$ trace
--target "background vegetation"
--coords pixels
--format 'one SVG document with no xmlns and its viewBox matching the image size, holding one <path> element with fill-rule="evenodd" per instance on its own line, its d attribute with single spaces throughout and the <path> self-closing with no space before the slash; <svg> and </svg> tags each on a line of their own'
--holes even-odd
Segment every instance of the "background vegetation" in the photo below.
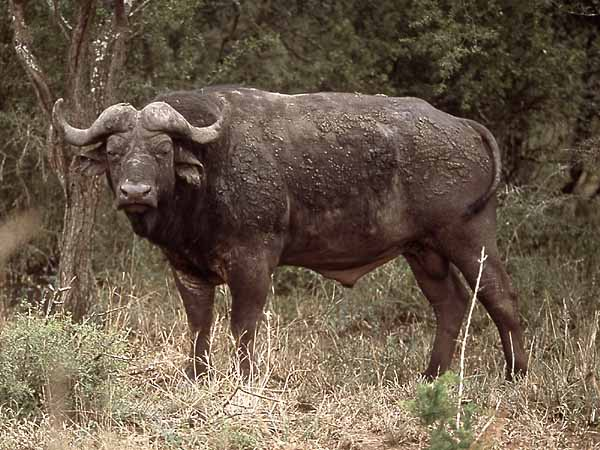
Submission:
<svg viewBox="0 0 600 450">
<path fill-rule="evenodd" d="M 475 445 L 490 448 L 576 448 L 600 447 L 599 256 L 597 193 L 600 181 L 597 153 L 600 140 L 600 1 L 511 1 L 313 0 L 201 1 L 139 0 L 127 3 L 131 30 L 118 98 L 139 106 L 160 92 L 223 83 L 245 85 L 288 93 L 327 90 L 418 96 L 451 113 L 480 121 L 493 131 L 503 152 L 505 185 L 500 193 L 500 244 L 519 296 L 532 360 L 532 372 L 522 384 L 503 384 L 497 334 L 488 317 L 477 309 L 467 350 L 467 401 L 475 407 L 471 416 Z M 46 316 L 45 306 L 57 296 L 57 269 L 64 203 L 62 189 L 46 158 L 46 122 L 31 85 L 16 57 L 10 14 L 0 14 L 0 222 L 36 237 L 5 262 L 2 251 L 12 246 L 18 233 L 0 235 L 0 448 L 64 448 L 357 449 L 422 448 L 429 444 L 429 432 L 406 403 L 417 397 L 417 375 L 425 365 L 433 329 L 432 317 L 402 260 L 388 264 L 347 291 L 308 272 L 288 268 L 278 271 L 262 337 L 260 372 L 252 383 L 243 383 L 230 368 L 231 344 L 227 338 L 228 292 L 222 290 L 214 340 L 216 359 L 209 381 L 202 385 L 185 384 L 181 372 L 186 321 L 160 255 L 148 244 L 135 238 L 124 219 L 113 211 L 107 194 L 98 211 L 93 239 L 97 297 L 83 325 Z M 74 1 L 49 2 L 25 1 L 31 42 L 56 94 L 63 95 L 68 41 L 52 17 L 56 10 L 68 18 L 77 5 Z M 114 1 L 102 0 L 94 11 L 99 24 L 113 13 Z M 50 352 L 40 345 L 57 341 Z"/>
</svg>

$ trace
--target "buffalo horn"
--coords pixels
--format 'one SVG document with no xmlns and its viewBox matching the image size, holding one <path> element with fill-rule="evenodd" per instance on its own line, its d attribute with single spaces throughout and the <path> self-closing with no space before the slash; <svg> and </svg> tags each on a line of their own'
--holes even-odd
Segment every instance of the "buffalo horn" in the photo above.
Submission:
<svg viewBox="0 0 600 450">
<path fill-rule="evenodd" d="M 152 102 L 142 109 L 142 123 L 145 128 L 152 131 L 159 131 L 168 132 L 184 136 L 197 143 L 204 144 L 212 142 L 218 139 L 221 135 L 223 123 L 223 115 L 211 125 L 204 127 L 196 127 L 192 125 L 177 111 L 170 105 L 164 102 Z"/>
<path fill-rule="evenodd" d="M 127 103 L 119 103 L 111 106 L 104 110 L 91 126 L 87 129 L 82 129 L 76 128 L 67 123 L 63 113 L 63 106 L 64 100 L 61 98 L 55 102 L 52 113 L 53 121 L 53 125 L 58 129 L 63 131 L 65 140 L 68 143 L 75 146 L 83 146 L 95 143 L 99 141 L 108 134 L 126 130 L 130 121 L 136 117 L 137 111 L 134 107 Z"/>
</svg>

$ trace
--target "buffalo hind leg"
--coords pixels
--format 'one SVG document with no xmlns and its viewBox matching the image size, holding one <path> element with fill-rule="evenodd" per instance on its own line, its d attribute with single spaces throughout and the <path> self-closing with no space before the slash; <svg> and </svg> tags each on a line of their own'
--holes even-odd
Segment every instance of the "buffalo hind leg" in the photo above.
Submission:
<svg viewBox="0 0 600 450">
<path fill-rule="evenodd" d="M 475 289 L 479 270 L 481 250 L 484 246 L 487 257 L 484 263 L 478 296 L 497 327 L 500 335 L 507 366 L 506 378 L 510 380 L 516 375 L 524 375 L 527 370 L 528 359 L 524 347 L 524 341 L 518 313 L 517 298 L 500 257 L 496 243 L 495 228 L 495 212 L 489 208 L 467 222 L 458 230 L 454 230 L 440 242 L 452 263 L 459 269 L 472 289 Z"/>
<path fill-rule="evenodd" d="M 190 331 L 191 345 L 190 355 L 191 361 L 185 372 L 189 379 L 196 380 L 206 373 L 209 364 L 210 342 L 210 334 L 213 318 L 213 310 L 215 289 L 213 285 L 209 284 L 200 278 L 196 277 L 184 272 L 173 270 L 176 285 L 182 299 L 187 316 Z"/>
<path fill-rule="evenodd" d="M 469 295 L 456 270 L 445 258 L 431 250 L 426 249 L 416 254 L 404 254 L 411 268 L 417 283 L 434 310 L 436 321 L 436 331 L 429 364 L 423 375 L 428 379 L 432 379 L 448 370 L 455 350 L 456 342 L 461 327 L 468 303 Z"/>
<path fill-rule="evenodd" d="M 271 284 L 271 272 L 266 260 L 248 259 L 240 258 L 228 273 L 228 283 L 232 296 L 231 319 L 231 328 L 233 336 L 236 342 L 240 371 L 243 376 L 248 378 L 251 374 L 254 361 L 254 339 L 263 315 L 263 311 Z"/>
</svg>

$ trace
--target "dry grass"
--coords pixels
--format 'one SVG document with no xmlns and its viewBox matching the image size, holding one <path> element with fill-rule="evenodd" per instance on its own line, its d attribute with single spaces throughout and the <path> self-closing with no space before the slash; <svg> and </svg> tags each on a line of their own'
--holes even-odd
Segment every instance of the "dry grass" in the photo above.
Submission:
<svg viewBox="0 0 600 450">
<path fill-rule="evenodd" d="M 343 289 L 312 274 L 301 274 L 295 289 L 276 285 L 258 340 L 258 368 L 250 382 L 239 378 L 230 358 L 233 353 L 228 331 L 228 291 L 220 290 L 213 340 L 214 364 L 206 381 L 192 385 L 183 376 L 186 321 L 172 284 L 159 276 L 152 285 L 143 274 L 112 276 L 102 289 L 102 302 L 93 318 L 112 330 L 129 330 L 135 358 L 116 382 L 122 388 L 106 410 L 90 412 L 78 423 L 53 421 L 52 414 L 28 421 L 5 416 L 0 425 L 0 449 L 208 449 L 212 450 L 259 449 L 305 450 L 320 449 L 426 449 L 429 433 L 409 411 L 407 402 L 414 399 L 420 371 L 425 367 L 434 330 L 433 318 L 401 261 L 387 265 L 360 282 L 354 290 Z M 563 281 L 534 294 L 532 284 L 518 287 L 523 296 L 531 369 L 526 379 L 513 384 L 503 381 L 504 366 L 496 329 L 480 305 L 476 306 L 466 347 L 464 400 L 476 406 L 474 431 L 479 448 L 516 449 L 600 449 L 600 355 L 598 334 L 600 319 L 577 270 L 567 271 L 558 264 L 544 267 L 549 280 L 561 274 Z M 580 286 L 568 291 L 565 286 Z"/>
</svg>

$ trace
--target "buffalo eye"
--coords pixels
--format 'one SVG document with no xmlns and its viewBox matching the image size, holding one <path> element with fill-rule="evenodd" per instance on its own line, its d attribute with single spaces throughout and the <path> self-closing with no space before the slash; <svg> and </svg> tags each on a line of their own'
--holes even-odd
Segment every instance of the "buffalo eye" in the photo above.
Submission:
<svg viewBox="0 0 600 450">
<path fill-rule="evenodd" d="M 123 148 L 125 144 L 125 140 L 119 136 L 114 135 L 109 138 L 107 144 L 107 148 L 106 152 L 109 160 L 112 161 L 118 161 L 121 157 L 123 153 Z"/>
<path fill-rule="evenodd" d="M 168 155 L 171 151 L 171 145 L 170 141 L 164 141 L 159 144 L 155 146 L 155 154 L 159 157 L 164 157 Z"/>
<path fill-rule="evenodd" d="M 118 161 L 121 157 L 122 155 L 119 149 L 113 148 L 108 148 L 107 151 L 108 158 L 112 161 Z"/>
</svg>

